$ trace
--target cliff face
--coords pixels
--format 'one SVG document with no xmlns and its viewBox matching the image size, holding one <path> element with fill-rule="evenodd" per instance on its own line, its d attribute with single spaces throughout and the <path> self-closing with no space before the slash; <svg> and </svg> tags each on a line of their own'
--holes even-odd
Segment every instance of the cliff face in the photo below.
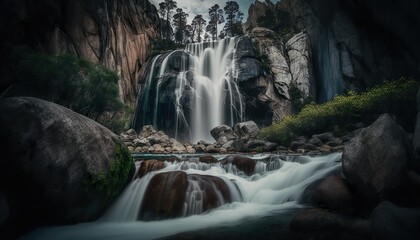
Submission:
<svg viewBox="0 0 420 240">
<path fill-rule="evenodd" d="M 18 0 L 16 1 L 1 1 L 0 6 L 1 16 L 0 27 L 6 37 L 2 38 L 2 53 L 8 52 L 8 47 L 19 44 L 25 44 L 45 52 L 53 54 L 70 53 L 94 63 L 100 63 L 117 72 L 119 78 L 119 93 L 122 100 L 127 103 L 134 103 L 137 92 L 136 86 L 142 66 L 151 52 L 151 41 L 158 36 L 159 19 L 156 8 L 147 0 L 64 0 L 57 1 L 51 0 Z M 3 67 L 3 72 L 8 70 Z"/>
<path fill-rule="evenodd" d="M 291 16 L 295 27 L 308 34 L 312 53 L 311 62 L 313 69 L 316 87 L 315 96 L 318 101 L 326 101 L 345 90 L 357 90 L 366 88 L 386 80 L 395 79 L 405 76 L 419 78 L 420 72 L 419 68 L 420 56 L 420 18 L 417 12 L 420 7 L 420 2 L 413 0 L 408 0 L 403 2 L 371 0 L 360 1 L 352 0 L 283 0 L 275 5 L 274 9 L 288 12 Z M 250 16 L 256 15 L 251 11 L 256 8 L 251 8 Z"/>
</svg>

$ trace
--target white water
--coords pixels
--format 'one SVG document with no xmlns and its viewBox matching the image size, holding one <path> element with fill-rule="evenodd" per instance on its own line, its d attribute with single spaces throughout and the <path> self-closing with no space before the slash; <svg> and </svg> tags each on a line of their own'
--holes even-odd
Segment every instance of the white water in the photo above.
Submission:
<svg viewBox="0 0 420 240">
<path fill-rule="evenodd" d="M 273 157 L 267 162 L 258 162 L 253 176 L 246 176 L 235 168 L 231 166 L 223 167 L 218 163 L 210 165 L 190 161 L 173 163 L 167 163 L 165 168 L 157 172 L 152 172 L 140 179 L 133 181 L 115 204 L 99 221 L 71 226 L 38 229 L 23 239 L 153 239 L 172 235 L 184 232 L 198 230 L 211 227 L 226 226 L 238 226 L 249 218 L 261 218 L 275 214 L 279 214 L 279 211 L 302 207 L 299 203 L 303 200 L 303 194 L 307 186 L 317 180 L 341 170 L 341 153 L 320 157 Z M 154 175 L 159 172 L 175 171 L 182 170 L 188 174 L 209 175 L 221 178 L 227 183 L 231 193 L 233 201 L 209 212 L 197 215 L 202 208 L 197 200 L 200 190 L 197 185 L 191 185 L 190 190 L 195 190 L 188 193 L 186 200 L 184 212 L 187 217 L 163 221 L 145 222 L 135 220 L 140 208 L 140 203 L 145 191 L 146 186 Z M 255 159 L 264 159 L 263 155 Z"/>
<path fill-rule="evenodd" d="M 134 120 L 133 125 L 138 128 L 144 125 L 153 124 L 155 128 L 167 132 L 174 132 L 175 138 L 182 138 L 187 132 L 190 141 L 195 142 L 202 140 L 210 142 L 214 141 L 210 134 L 211 129 L 224 124 L 232 126 L 236 123 L 242 121 L 244 109 L 241 94 L 236 81 L 236 76 L 233 76 L 235 64 L 234 53 L 237 40 L 233 38 L 228 38 L 218 42 L 190 44 L 183 50 L 178 50 L 162 56 L 158 56 L 153 59 L 148 75 L 139 96 L 138 107 L 142 107 L 144 117 L 148 113 L 154 115 L 148 120 L 144 118 Z M 162 81 L 169 72 L 173 73 L 170 62 L 177 58 L 180 65 L 174 89 L 165 85 L 166 91 L 170 90 L 169 96 L 172 100 L 174 107 L 164 108 L 162 104 L 163 99 L 167 97 L 168 93 L 163 93 Z M 173 118 L 174 125 L 161 121 L 162 111 L 170 115 L 169 118 Z M 185 55 L 189 58 L 178 57 Z M 158 65 L 158 74 L 155 73 Z M 188 78 L 188 74 L 193 77 Z"/>
</svg>

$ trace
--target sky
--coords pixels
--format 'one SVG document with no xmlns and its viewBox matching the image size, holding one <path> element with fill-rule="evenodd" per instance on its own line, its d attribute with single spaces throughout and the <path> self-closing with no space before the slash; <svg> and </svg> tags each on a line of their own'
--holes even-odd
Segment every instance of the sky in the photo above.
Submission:
<svg viewBox="0 0 420 240">
<path fill-rule="evenodd" d="M 176 0 L 177 6 L 184 9 L 189 15 L 188 20 L 189 25 L 192 20 L 196 15 L 201 14 L 207 21 L 208 17 L 208 10 L 212 5 L 218 4 L 223 8 L 228 0 Z M 248 15 L 248 10 L 250 5 L 256 1 L 254 0 L 235 0 L 240 5 L 240 9 L 244 14 L 244 18 L 243 22 L 246 22 Z M 159 3 L 164 0 L 149 0 L 153 3 L 159 8 Z M 274 3 L 278 0 L 270 0 Z M 263 2 L 263 0 L 260 1 Z"/>
</svg>

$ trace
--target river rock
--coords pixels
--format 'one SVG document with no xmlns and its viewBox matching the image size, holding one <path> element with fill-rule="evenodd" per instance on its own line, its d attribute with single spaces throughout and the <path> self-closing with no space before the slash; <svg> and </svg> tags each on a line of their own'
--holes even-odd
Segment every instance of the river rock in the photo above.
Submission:
<svg viewBox="0 0 420 240">
<path fill-rule="evenodd" d="M 349 188 L 348 184 L 343 179 L 336 176 L 329 176 L 322 181 L 315 189 L 312 196 L 312 201 L 318 205 L 324 208 L 336 210 L 346 210 L 350 208 L 353 203 L 354 199 L 353 195 Z"/>
<path fill-rule="evenodd" d="M 155 171 L 157 171 L 163 169 L 165 166 L 164 162 L 156 160 L 146 160 L 141 163 L 138 171 L 135 177 L 136 178 L 141 178 L 150 172 Z"/>
<path fill-rule="evenodd" d="M 234 131 L 237 136 L 244 142 L 248 142 L 250 140 L 255 139 L 258 135 L 260 131 L 260 130 L 256 123 L 252 121 L 248 121 L 248 122 L 237 123 L 234 127 Z"/>
<path fill-rule="evenodd" d="M 362 131 L 348 144 L 344 148 L 343 159 L 342 163 L 343 167 L 343 172 L 348 182 L 356 188 L 372 201 L 376 201 L 380 199 L 387 199 L 391 193 L 399 189 L 404 182 L 406 175 L 406 166 L 411 153 L 411 144 L 406 133 L 395 121 L 389 114 L 383 114 L 372 125 Z"/>
<path fill-rule="evenodd" d="M 148 137 L 147 139 L 152 145 L 157 144 L 164 144 L 168 142 L 169 142 L 169 138 L 164 132 L 160 131 Z"/>
<path fill-rule="evenodd" d="M 188 180 L 186 172 L 176 171 L 172 172 L 159 173 L 152 178 L 146 190 L 144 198 L 139 215 L 139 220 L 149 221 L 175 218 L 182 217 L 185 199 L 185 194 L 188 187 Z"/>
<path fill-rule="evenodd" d="M 117 136 L 109 130 L 92 120 L 59 105 L 34 98 L 18 97 L 20 98 L 4 98 L 0 100 L 0 123 L 2 127 L 0 134 L 2 141 L 0 148 L 0 192 L 4 192 L 9 203 L 13 203 L 10 207 L 10 216 L 0 228 L 1 233 L 9 232 L 17 234 L 27 228 L 44 224 L 70 224 L 95 220 L 102 214 L 123 190 L 134 174 L 134 163 L 130 155 Z"/>
<path fill-rule="evenodd" d="M 143 126 L 143 127 L 139 134 L 137 135 L 142 138 L 147 138 L 157 133 L 157 132 L 152 125 L 145 125 L 147 126 Z"/>
<path fill-rule="evenodd" d="M 221 179 L 213 176 L 199 175 L 191 174 L 193 175 L 188 175 L 188 179 L 190 182 L 189 187 L 187 191 L 187 196 L 192 193 L 190 192 L 197 189 L 192 188 L 191 182 L 196 182 L 200 189 L 200 194 L 202 194 L 202 210 L 203 212 L 211 210 L 223 205 L 223 204 L 230 203 L 232 200 L 229 189 L 225 182 Z M 197 191 L 194 193 L 197 194 Z"/>
<path fill-rule="evenodd" d="M 187 149 L 186 150 L 185 146 L 176 140 L 174 139 L 169 140 L 172 142 L 173 146 L 173 152 L 178 153 L 185 153 Z"/>
<path fill-rule="evenodd" d="M 251 140 L 247 145 L 249 149 L 255 149 L 260 147 L 263 148 L 266 144 L 266 142 L 262 140 Z"/>
<path fill-rule="evenodd" d="M 322 141 L 318 138 L 316 137 L 311 138 L 308 142 L 308 143 L 316 146 L 319 147 L 323 145 Z"/>
<path fill-rule="evenodd" d="M 133 140 L 133 143 L 135 147 L 139 147 L 150 146 L 150 145 L 149 141 L 145 138 L 141 137 L 142 138 L 137 138 Z"/>
<path fill-rule="evenodd" d="M 264 152 L 272 152 L 276 150 L 278 145 L 275 143 L 270 142 L 266 142 L 264 146 Z"/>
<path fill-rule="evenodd" d="M 376 207 L 372 213 L 371 218 L 371 222 L 373 239 L 388 240 L 400 239 L 409 240 L 415 240 L 420 239 L 420 208 L 415 209 L 405 208 L 400 207 L 390 202 L 384 201 L 380 205 Z"/>
<path fill-rule="evenodd" d="M 243 156 L 236 155 L 232 155 L 226 157 L 221 161 L 222 165 L 232 164 L 234 166 L 239 170 L 245 173 L 246 175 L 251 176 L 254 172 L 256 164 L 256 161 L 250 158 Z"/>
<path fill-rule="evenodd" d="M 223 137 L 225 137 L 227 141 L 234 140 L 238 138 L 238 136 L 233 132 L 232 128 L 226 125 L 222 125 L 217 127 L 216 127 L 211 130 L 211 134 L 216 141 L 218 141 Z"/>
<path fill-rule="evenodd" d="M 189 154 L 196 154 L 196 150 L 193 148 L 195 147 L 189 146 L 186 147 L 186 152 Z"/>
<path fill-rule="evenodd" d="M 306 143 L 302 141 L 294 141 L 290 144 L 290 148 L 292 151 L 296 151 L 296 150 L 301 148 L 306 145 Z"/>
<path fill-rule="evenodd" d="M 219 152 L 215 145 L 210 145 L 206 147 L 205 152 L 208 153 L 217 153 Z"/>
<path fill-rule="evenodd" d="M 331 139 L 330 141 L 328 141 L 327 145 L 331 146 L 332 147 L 336 147 L 342 145 L 342 141 L 340 139 L 335 138 Z"/>
<path fill-rule="evenodd" d="M 205 163 L 208 164 L 218 163 L 218 160 L 214 157 L 211 155 L 203 155 L 205 156 L 200 156 L 199 158 L 199 162 Z"/>
<path fill-rule="evenodd" d="M 195 145 L 194 148 L 196 152 L 197 153 L 201 153 L 205 152 L 206 148 L 206 146 L 201 144 L 197 144 L 199 145 Z"/>
<path fill-rule="evenodd" d="M 312 136 L 312 138 L 317 138 L 323 142 L 326 143 L 334 139 L 334 135 L 330 132 L 325 132 L 327 133 L 317 134 Z"/>
</svg>

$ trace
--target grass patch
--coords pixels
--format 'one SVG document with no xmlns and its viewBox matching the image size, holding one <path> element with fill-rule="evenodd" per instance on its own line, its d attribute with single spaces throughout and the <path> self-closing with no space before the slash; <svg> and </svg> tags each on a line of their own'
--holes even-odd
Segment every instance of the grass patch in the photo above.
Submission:
<svg viewBox="0 0 420 240">
<path fill-rule="evenodd" d="M 362 122 L 369 124 L 377 118 L 379 114 L 388 113 L 395 115 L 403 127 L 410 131 L 414 128 L 416 112 L 415 104 L 417 91 L 419 87 L 419 82 L 409 79 L 401 78 L 400 80 L 388 81 L 363 93 L 350 92 L 342 96 L 336 96 L 332 101 L 322 104 L 310 104 L 304 107 L 298 114 L 285 117 L 283 120 L 261 130 L 260 137 L 287 147 L 296 136 L 310 136 L 314 134 L 328 131 L 332 131 L 339 135 L 350 130 L 355 123 Z"/>
</svg>

